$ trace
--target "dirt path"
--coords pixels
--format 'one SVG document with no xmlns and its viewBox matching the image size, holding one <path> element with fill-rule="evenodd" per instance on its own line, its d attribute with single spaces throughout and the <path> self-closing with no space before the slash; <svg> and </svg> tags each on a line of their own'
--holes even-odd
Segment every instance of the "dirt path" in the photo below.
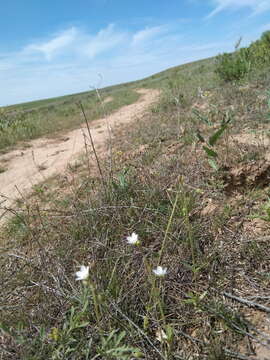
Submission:
<svg viewBox="0 0 270 360">
<path fill-rule="evenodd" d="M 7 212 L 6 208 L 10 208 L 15 200 L 30 193 L 33 186 L 58 173 L 63 173 L 66 169 L 68 164 L 76 160 L 79 154 L 85 151 L 85 138 L 89 138 L 86 128 L 83 126 L 80 128 L 69 132 L 59 138 L 55 139 L 42 138 L 31 141 L 29 148 L 21 150 L 15 150 L 0 156 L 0 163 L 5 164 L 7 169 L 0 174 L 0 222 L 3 221 Z M 117 111 L 107 117 L 90 122 L 91 133 L 98 153 L 102 155 L 106 150 L 105 144 L 109 137 L 108 130 L 108 124 L 113 129 L 121 125 L 127 124 L 143 116 L 146 110 L 158 97 L 158 90 L 153 90 L 141 89 L 137 91 L 142 95 L 136 103 L 122 107 Z"/>
</svg>

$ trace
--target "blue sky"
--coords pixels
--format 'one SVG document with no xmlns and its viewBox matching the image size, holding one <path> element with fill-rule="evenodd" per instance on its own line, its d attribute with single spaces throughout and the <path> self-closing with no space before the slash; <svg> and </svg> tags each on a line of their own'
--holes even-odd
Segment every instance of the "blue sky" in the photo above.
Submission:
<svg viewBox="0 0 270 360">
<path fill-rule="evenodd" d="M 91 87 L 99 87 L 139 79 L 173 66 L 214 55 L 226 51 L 232 51 L 237 40 L 243 35 L 243 46 L 257 39 L 263 31 L 270 29 L 270 0 L 95 0 L 14 0 L 1 3 L 0 41 L 0 105 L 5 105 L 68 94 L 87 90 Z"/>
</svg>

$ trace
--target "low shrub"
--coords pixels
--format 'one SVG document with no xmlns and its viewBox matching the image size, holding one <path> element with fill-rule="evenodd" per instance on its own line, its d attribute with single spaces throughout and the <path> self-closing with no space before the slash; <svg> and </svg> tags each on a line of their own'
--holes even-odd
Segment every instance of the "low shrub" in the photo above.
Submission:
<svg viewBox="0 0 270 360">
<path fill-rule="evenodd" d="M 241 79 L 245 77 L 248 72 L 250 68 L 250 63 L 248 59 L 247 51 L 242 51 L 247 49 L 242 49 L 234 53 L 225 53 L 221 55 L 217 58 L 217 63 L 216 72 L 222 80 L 227 82 L 236 80 L 236 81 Z"/>
<path fill-rule="evenodd" d="M 259 68 L 264 67 L 270 65 L 270 31 L 265 31 L 262 35 L 260 39 L 254 42 L 248 47 L 239 49 L 232 53 L 223 53 L 217 57 L 216 65 L 216 69 L 215 71 L 219 78 L 225 82 L 238 81 L 244 78 L 248 75 L 251 70 L 253 71 Z"/>
</svg>

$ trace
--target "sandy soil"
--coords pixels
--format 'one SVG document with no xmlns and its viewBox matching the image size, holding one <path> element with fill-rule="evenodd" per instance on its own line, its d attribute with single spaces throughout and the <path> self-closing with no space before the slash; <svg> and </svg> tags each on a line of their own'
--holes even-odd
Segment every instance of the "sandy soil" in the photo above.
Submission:
<svg viewBox="0 0 270 360">
<path fill-rule="evenodd" d="M 78 159 L 79 154 L 85 151 L 85 140 L 90 143 L 88 133 L 86 127 L 82 127 L 66 133 L 60 137 L 55 139 L 42 138 L 29 142 L 30 147 L 26 149 L 18 149 L 0 156 L 0 164 L 4 165 L 7 170 L 0 174 L 0 221 L 3 221 L 8 213 L 7 208 L 11 208 L 15 200 L 30 193 L 33 186 L 58 173 L 63 173 L 66 169 L 68 164 L 72 163 Z M 103 155 L 107 150 L 106 143 L 109 137 L 108 126 L 114 130 L 121 125 L 127 124 L 143 116 L 146 110 L 158 97 L 158 90 L 151 90 L 141 89 L 137 91 L 142 95 L 136 103 L 125 106 L 105 118 L 98 119 L 90 123 L 91 132 L 98 154 Z"/>
<path fill-rule="evenodd" d="M 270 142 L 269 131 L 269 127 L 264 127 L 266 128 L 256 129 L 256 131 L 251 132 L 251 130 L 244 132 L 241 133 L 232 137 L 233 141 L 237 141 L 239 144 L 259 146 L 264 148 L 264 158 L 269 161 L 270 161 Z"/>
</svg>

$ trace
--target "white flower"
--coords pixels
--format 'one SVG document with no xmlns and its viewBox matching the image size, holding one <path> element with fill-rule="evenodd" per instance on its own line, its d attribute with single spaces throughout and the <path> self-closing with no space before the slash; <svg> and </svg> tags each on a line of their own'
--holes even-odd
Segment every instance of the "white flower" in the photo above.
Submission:
<svg viewBox="0 0 270 360">
<path fill-rule="evenodd" d="M 82 265 L 81 267 L 80 265 L 80 270 L 75 273 L 76 277 L 76 280 L 87 280 L 89 276 L 89 266 L 86 266 Z"/>
<path fill-rule="evenodd" d="M 168 337 L 163 329 L 158 329 L 156 332 L 156 337 L 159 342 L 162 342 L 168 340 Z"/>
<path fill-rule="evenodd" d="M 157 268 L 153 270 L 153 271 L 155 275 L 160 277 L 165 276 L 167 272 L 167 268 L 163 268 L 162 266 L 157 266 Z"/>
<path fill-rule="evenodd" d="M 134 231 L 131 236 L 127 236 L 126 241 L 127 239 L 127 243 L 131 245 L 137 245 L 139 244 L 138 235 L 138 233 L 137 235 Z"/>
</svg>

